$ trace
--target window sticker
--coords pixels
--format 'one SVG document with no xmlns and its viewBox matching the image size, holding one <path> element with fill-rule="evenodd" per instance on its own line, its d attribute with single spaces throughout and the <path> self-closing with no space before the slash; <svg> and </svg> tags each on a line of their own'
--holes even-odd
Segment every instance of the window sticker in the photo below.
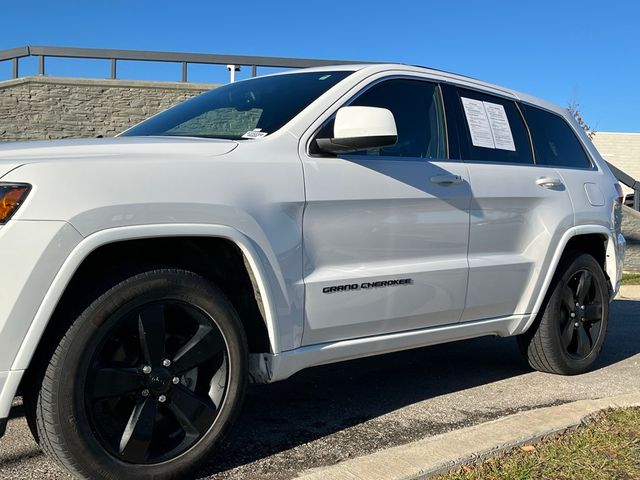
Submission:
<svg viewBox="0 0 640 480">
<path fill-rule="evenodd" d="M 489 121 L 494 142 L 495 148 L 505 150 L 514 151 L 516 150 L 514 140 L 506 113 L 503 105 L 487 102 L 483 102 Z"/>
<path fill-rule="evenodd" d="M 461 97 L 473 145 L 480 147 L 495 149 L 495 145 L 486 110 L 482 101 Z"/>
<path fill-rule="evenodd" d="M 242 138 L 250 139 L 254 138 L 259 138 L 263 137 L 267 135 L 267 132 L 262 132 L 260 128 L 256 128 L 255 130 L 249 131 L 242 135 Z"/>
<path fill-rule="evenodd" d="M 479 147 L 507 150 L 512 151 L 516 150 L 511 129 L 509 123 L 504 107 L 499 104 L 489 102 L 485 102 L 464 97 L 461 97 L 473 145 Z"/>
</svg>

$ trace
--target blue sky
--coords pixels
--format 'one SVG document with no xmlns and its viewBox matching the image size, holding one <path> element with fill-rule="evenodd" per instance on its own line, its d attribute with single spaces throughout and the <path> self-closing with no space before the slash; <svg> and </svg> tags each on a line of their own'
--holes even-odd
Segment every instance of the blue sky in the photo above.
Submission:
<svg viewBox="0 0 640 480">
<path fill-rule="evenodd" d="M 34 0 L 27 2 L 3 2 L 0 18 L 0 49 L 29 45 L 50 45 L 341 59 L 393 61 L 430 66 L 472 76 L 530 93 L 564 105 L 574 98 L 580 103 L 584 117 L 593 128 L 602 131 L 640 131 L 640 2 L 632 1 L 466 1 L 335 1 L 185 1 L 181 2 L 158 0 L 47 1 Z M 47 65 L 48 74 L 107 77 L 109 72 L 108 62 L 50 60 Z M 178 80 L 180 75 L 179 65 L 123 63 L 119 68 L 119 77 Z M 224 67 L 190 67 L 190 80 L 215 82 L 227 78 Z M 22 74 L 35 73 L 35 60 L 21 64 Z M 10 76 L 9 62 L 0 63 L 0 80 Z"/>
</svg>

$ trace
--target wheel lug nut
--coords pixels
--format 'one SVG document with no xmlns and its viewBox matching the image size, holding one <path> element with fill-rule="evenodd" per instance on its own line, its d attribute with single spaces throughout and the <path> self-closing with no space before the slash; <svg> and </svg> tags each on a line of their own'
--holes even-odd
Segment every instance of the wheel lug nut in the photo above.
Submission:
<svg viewBox="0 0 640 480">
<path fill-rule="evenodd" d="M 142 371 L 144 374 L 148 374 L 151 373 L 152 369 L 151 366 L 146 365 L 142 367 Z"/>
<path fill-rule="evenodd" d="M 586 306 L 582 305 L 579 307 L 583 310 L 586 308 L 584 307 Z"/>
<path fill-rule="evenodd" d="M 162 363 L 163 366 L 165 367 L 169 367 L 171 365 L 171 361 L 168 359 L 164 359 Z"/>
<path fill-rule="evenodd" d="M 180 381 L 179 377 L 173 377 L 172 382 L 175 385 L 179 383 Z"/>
<path fill-rule="evenodd" d="M 143 397 L 148 397 L 150 392 L 149 391 L 148 389 L 143 389 L 141 393 Z"/>
<path fill-rule="evenodd" d="M 573 312 L 570 313 L 571 318 L 573 318 L 577 315 Z"/>
<path fill-rule="evenodd" d="M 166 401 L 166 397 L 165 395 L 161 395 L 158 397 L 158 401 L 161 403 L 164 403 Z"/>
<path fill-rule="evenodd" d="M 580 326 L 579 325 L 579 322 L 575 322 L 574 325 L 576 327 Z"/>
</svg>

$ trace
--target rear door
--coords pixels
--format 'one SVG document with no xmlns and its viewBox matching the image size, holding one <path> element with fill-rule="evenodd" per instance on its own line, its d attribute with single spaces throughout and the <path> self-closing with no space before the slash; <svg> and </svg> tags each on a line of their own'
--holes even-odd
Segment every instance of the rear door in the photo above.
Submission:
<svg viewBox="0 0 640 480">
<path fill-rule="evenodd" d="M 602 214 L 603 210 L 611 211 L 612 196 L 610 187 L 605 193 L 600 185 L 610 186 L 612 182 L 606 173 L 598 170 L 589 157 L 584 146 L 566 120 L 556 113 L 523 103 L 521 108 L 530 129 L 537 163 L 557 170 L 567 186 L 573 202 L 576 224 L 597 224 L 609 226 L 609 217 Z"/>
<path fill-rule="evenodd" d="M 516 102 L 508 96 L 444 85 L 448 119 L 455 125 L 450 128 L 454 153 L 468 166 L 472 195 L 470 210 L 469 260 L 469 279 L 466 303 L 462 321 L 469 321 L 528 313 L 528 301 L 536 289 L 536 280 L 545 274 L 544 265 L 551 258 L 553 247 L 565 231 L 573 225 L 573 209 L 566 186 L 558 172 L 552 167 L 535 165 L 528 129 Z"/>
<path fill-rule="evenodd" d="M 311 344 L 421 328 L 458 322 L 463 311 L 468 271 L 467 258 L 470 190 L 466 165 L 448 160 L 441 93 L 437 84 L 417 79 L 396 78 L 375 82 L 346 104 L 389 108 L 394 115 L 398 130 L 398 142 L 393 146 L 334 157 L 314 151 L 313 142 L 302 155 L 307 200 L 303 223 L 305 298 L 305 325 L 303 344 Z M 318 135 L 329 136 L 333 125 L 330 118 Z"/>
</svg>

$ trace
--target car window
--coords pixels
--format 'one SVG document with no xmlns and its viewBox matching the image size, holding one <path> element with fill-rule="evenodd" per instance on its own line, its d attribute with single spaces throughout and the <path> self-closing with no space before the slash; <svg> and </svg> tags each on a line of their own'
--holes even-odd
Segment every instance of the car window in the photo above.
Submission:
<svg viewBox="0 0 640 480">
<path fill-rule="evenodd" d="M 457 117 L 462 125 L 458 125 L 458 135 L 460 154 L 463 160 L 504 163 L 533 164 L 533 157 L 528 133 L 521 114 L 513 101 L 487 94 L 459 88 L 455 104 L 447 107 L 459 110 L 452 114 L 453 119 Z"/>
<path fill-rule="evenodd" d="M 373 86 L 357 97 L 349 104 L 353 106 L 368 106 L 386 108 L 392 112 L 397 126 L 398 140 L 396 144 L 390 146 L 353 153 L 348 155 L 356 155 L 434 159 L 446 159 L 446 137 L 443 110 L 440 92 L 437 84 L 418 80 L 402 79 L 386 80 Z"/>
<path fill-rule="evenodd" d="M 521 107 L 530 130 L 535 153 L 536 163 L 542 165 L 577 168 L 589 168 L 591 164 L 580 142 L 571 128 L 564 119 L 557 115 L 529 105 L 522 104 Z"/>
<path fill-rule="evenodd" d="M 120 136 L 184 136 L 241 140 L 258 138 L 271 134 L 279 129 L 325 92 L 351 74 L 351 71 L 322 71 L 293 73 L 261 77 L 242 81 L 219 87 L 181 103 L 127 130 Z"/>
</svg>

